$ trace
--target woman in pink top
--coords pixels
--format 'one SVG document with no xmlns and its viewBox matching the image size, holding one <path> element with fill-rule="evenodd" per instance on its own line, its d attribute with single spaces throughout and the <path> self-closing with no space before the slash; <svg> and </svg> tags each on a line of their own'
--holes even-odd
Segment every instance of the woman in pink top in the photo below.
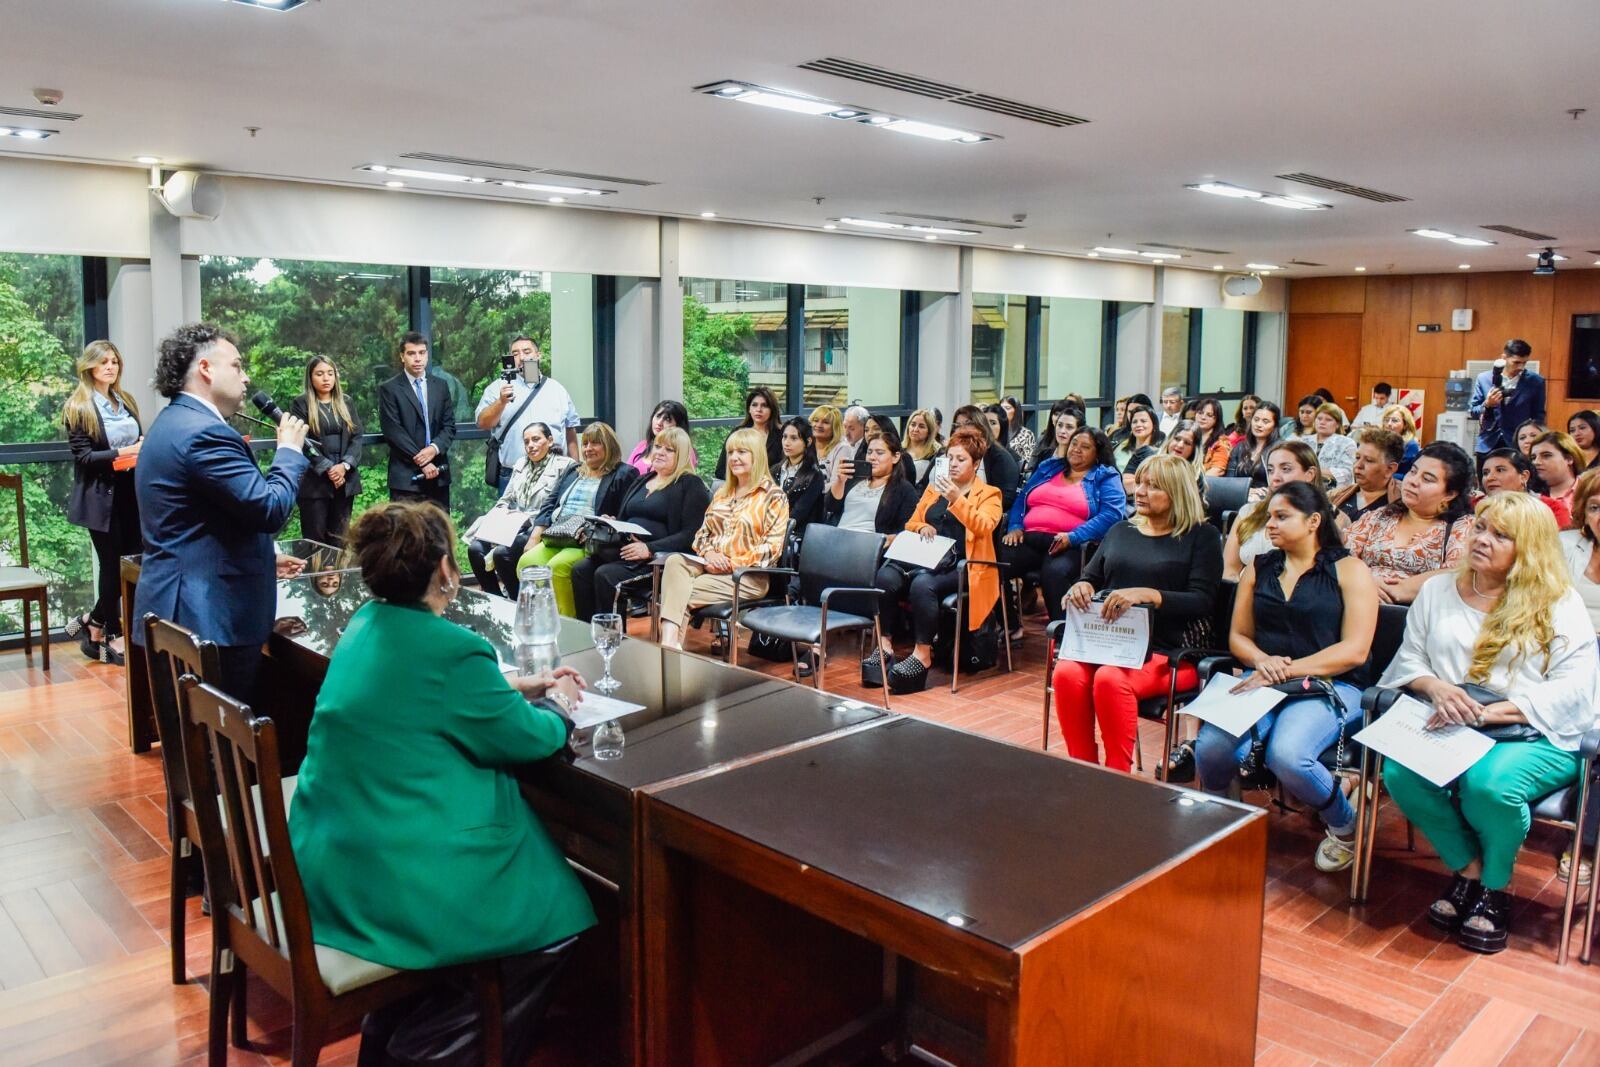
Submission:
<svg viewBox="0 0 1600 1067">
<path fill-rule="evenodd" d="M 627 459 L 627 463 L 635 468 L 641 475 L 650 476 L 654 474 L 651 464 L 651 453 L 656 436 L 669 426 L 689 431 L 689 417 L 683 404 L 673 400 L 664 400 L 655 407 L 651 417 L 649 431 L 637 445 Z M 697 459 L 691 450 L 690 465 L 697 465 Z"/>
</svg>

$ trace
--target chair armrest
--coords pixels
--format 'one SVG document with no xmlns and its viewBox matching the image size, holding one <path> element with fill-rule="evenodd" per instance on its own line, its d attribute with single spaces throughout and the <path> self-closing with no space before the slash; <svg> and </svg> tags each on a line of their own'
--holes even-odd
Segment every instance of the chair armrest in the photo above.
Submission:
<svg viewBox="0 0 1600 1067">
<path fill-rule="evenodd" d="M 783 576 L 790 577 L 798 576 L 798 571 L 792 568 L 776 567 L 762 567 L 753 566 L 737 568 L 730 574 L 736 586 L 748 575 Z"/>
<path fill-rule="evenodd" d="M 1362 693 L 1361 702 L 1364 720 L 1369 723 L 1386 712 L 1404 693 L 1404 689 L 1375 686 L 1371 686 Z"/>
<path fill-rule="evenodd" d="M 1059 638 L 1064 628 L 1064 620 L 1058 620 L 1047 623 L 1045 632 L 1048 640 L 1055 643 L 1059 643 Z"/>
<path fill-rule="evenodd" d="M 1169 662 L 1174 665 L 1191 664 L 1198 665 L 1204 661 L 1212 659 L 1235 659 L 1228 650 L 1202 647 L 1192 647 L 1177 650 L 1169 654 Z"/>
<path fill-rule="evenodd" d="M 1242 666 L 1241 660 L 1231 654 L 1204 650 L 1186 650 L 1199 652 L 1195 659 L 1198 680 L 1203 687 L 1211 678 L 1219 672 Z"/>
<path fill-rule="evenodd" d="M 969 559 L 965 557 L 958 561 L 957 570 L 966 570 L 973 566 L 986 566 L 993 567 L 1000 571 L 1003 577 L 1005 572 L 1009 570 L 1011 565 L 1005 561 Z"/>
<path fill-rule="evenodd" d="M 870 595 L 876 598 L 883 596 L 884 590 L 874 587 L 828 587 L 821 591 L 819 599 L 819 606 L 825 607 L 832 596 L 839 594 Z"/>
<path fill-rule="evenodd" d="M 1600 752 L 1600 726 L 1586 732 L 1581 739 L 1578 752 L 1581 759 L 1587 761 L 1593 761 Z"/>
</svg>

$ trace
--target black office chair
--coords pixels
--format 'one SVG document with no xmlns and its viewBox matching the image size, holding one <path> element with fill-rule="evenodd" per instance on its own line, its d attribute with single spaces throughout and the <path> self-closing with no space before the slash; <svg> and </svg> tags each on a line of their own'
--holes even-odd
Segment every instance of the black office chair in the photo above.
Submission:
<svg viewBox="0 0 1600 1067">
<path fill-rule="evenodd" d="M 816 647 L 818 659 L 811 679 L 819 690 L 826 669 L 827 637 L 838 633 L 871 631 L 874 650 L 882 645 L 879 600 L 884 592 L 874 584 L 885 540 L 882 535 L 845 530 L 815 522 L 806 527 L 800 550 L 798 569 L 780 567 L 743 569 L 735 574 L 765 574 L 775 586 L 781 578 L 786 587 L 788 578 L 799 576 L 800 604 L 785 601 L 774 605 L 747 607 L 731 618 L 733 624 L 769 637 L 790 642 L 797 673 L 799 646 Z M 870 614 L 829 606 L 836 596 L 859 600 L 862 607 L 870 604 Z M 887 677 L 882 682 L 884 707 L 889 708 Z"/>
<path fill-rule="evenodd" d="M 997 605 L 1001 619 L 1001 640 L 1004 646 L 1007 672 L 1013 671 L 1009 618 L 1004 587 L 1007 583 L 1008 563 L 963 558 L 957 563 L 958 585 L 956 592 L 947 595 L 941 603 L 941 612 L 954 615 L 953 646 L 951 660 L 951 693 L 957 692 L 961 665 L 961 646 L 963 634 L 967 632 L 969 575 L 971 567 L 992 567 L 998 571 L 1002 588 Z"/>
<path fill-rule="evenodd" d="M 1210 476 L 1205 479 L 1204 497 L 1208 511 L 1208 518 L 1215 524 L 1221 523 L 1226 513 L 1238 513 L 1247 501 L 1251 482 L 1249 477 L 1222 477 Z"/>
</svg>

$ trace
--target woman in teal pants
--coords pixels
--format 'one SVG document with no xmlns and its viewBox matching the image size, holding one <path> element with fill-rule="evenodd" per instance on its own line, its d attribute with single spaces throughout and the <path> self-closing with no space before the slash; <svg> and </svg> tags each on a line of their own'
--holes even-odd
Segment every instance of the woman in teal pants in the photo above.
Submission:
<svg viewBox="0 0 1600 1067">
<path fill-rule="evenodd" d="M 1528 740 L 1499 740 L 1491 751 L 1448 786 L 1440 787 L 1391 760 L 1385 765 L 1384 782 L 1403 813 L 1428 838 L 1454 876 L 1446 892 L 1431 907 L 1429 917 L 1434 926 L 1455 932 L 1462 947 L 1489 954 L 1506 946 L 1510 903 L 1506 887 L 1531 822 L 1529 804 L 1576 780 L 1579 770 L 1577 751 L 1584 732 L 1596 725 L 1600 680 L 1600 660 L 1586 610 L 1562 563 L 1555 520 L 1547 507 L 1529 494 L 1495 493 L 1479 504 L 1460 569 L 1427 580 L 1409 612 L 1403 644 L 1379 684 L 1405 688 L 1434 707 L 1428 728 L 1457 724 L 1480 728 L 1524 724 Z M 1503 698 L 1480 704 L 1461 687 L 1472 682 Z"/>
</svg>

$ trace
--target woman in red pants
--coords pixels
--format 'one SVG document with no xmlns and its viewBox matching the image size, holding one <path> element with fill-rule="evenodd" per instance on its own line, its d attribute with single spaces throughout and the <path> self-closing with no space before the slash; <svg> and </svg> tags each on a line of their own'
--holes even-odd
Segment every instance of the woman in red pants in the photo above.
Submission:
<svg viewBox="0 0 1600 1067">
<path fill-rule="evenodd" d="M 1222 547 L 1219 533 L 1205 522 L 1205 513 L 1190 466 L 1177 456 L 1161 455 L 1149 459 L 1137 472 L 1134 491 L 1135 517 L 1112 526 L 1079 581 L 1065 595 L 1066 606 L 1116 620 L 1131 607 L 1143 606 L 1152 612 L 1151 653 L 1140 668 L 1123 668 L 1060 660 L 1055 666 L 1052 680 L 1058 717 L 1070 756 L 1099 763 L 1095 731 L 1097 723 L 1105 746 L 1105 766 L 1130 772 L 1137 738 L 1137 701 L 1168 691 L 1170 674 L 1167 652 L 1185 645 L 1184 633 L 1193 623 L 1211 617 L 1222 572 Z M 1180 687 L 1194 683 L 1194 667 L 1182 666 L 1179 677 Z"/>
</svg>

